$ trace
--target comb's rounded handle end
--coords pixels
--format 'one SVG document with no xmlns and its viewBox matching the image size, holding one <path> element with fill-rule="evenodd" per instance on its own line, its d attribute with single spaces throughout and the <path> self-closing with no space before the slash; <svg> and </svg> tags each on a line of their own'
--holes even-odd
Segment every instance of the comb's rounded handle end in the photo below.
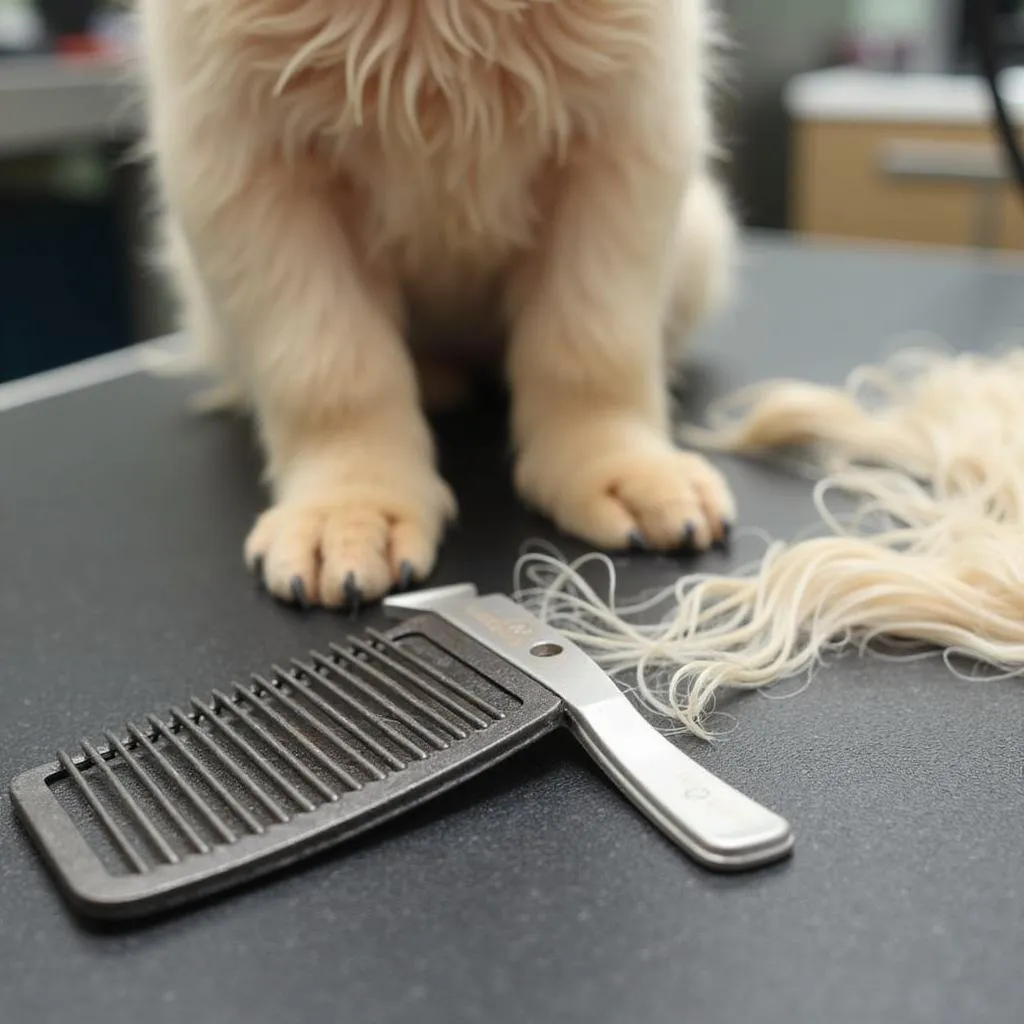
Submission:
<svg viewBox="0 0 1024 1024">
<path fill-rule="evenodd" d="M 574 731 L 585 747 L 615 783 L 645 815 L 698 862 L 711 869 L 721 871 L 742 871 L 764 866 L 790 855 L 795 842 L 789 822 L 741 793 L 692 760 L 649 725 L 624 697 L 591 704 L 573 716 Z"/>
</svg>

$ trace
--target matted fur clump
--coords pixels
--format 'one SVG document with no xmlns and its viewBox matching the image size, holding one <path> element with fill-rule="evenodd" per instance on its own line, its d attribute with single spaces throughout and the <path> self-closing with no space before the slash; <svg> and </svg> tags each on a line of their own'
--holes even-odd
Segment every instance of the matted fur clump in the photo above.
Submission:
<svg viewBox="0 0 1024 1024">
<path fill-rule="evenodd" d="M 853 373 L 843 389 L 792 381 L 769 382 L 729 396 L 710 411 L 708 428 L 687 429 L 687 439 L 713 450 L 759 456 L 797 449 L 808 457 L 799 465 L 818 476 L 814 496 L 824 533 L 789 543 L 773 541 L 760 562 L 732 575 L 692 574 L 661 593 L 628 603 L 618 599 L 613 562 L 601 555 L 570 564 L 544 553 L 525 556 L 517 570 L 520 597 L 541 616 L 578 642 L 612 673 L 634 672 L 637 690 L 647 704 L 705 739 L 714 732 L 707 721 L 717 694 L 726 689 L 754 689 L 810 673 L 827 655 L 849 650 L 889 657 L 943 656 L 952 671 L 990 674 L 1013 675 L 1024 667 L 1024 349 L 991 356 L 914 349 Z M 602 594 L 583 578 L 587 562 L 602 563 L 608 578 Z M 840 491 L 853 509 L 840 514 L 829 506 Z"/>
</svg>

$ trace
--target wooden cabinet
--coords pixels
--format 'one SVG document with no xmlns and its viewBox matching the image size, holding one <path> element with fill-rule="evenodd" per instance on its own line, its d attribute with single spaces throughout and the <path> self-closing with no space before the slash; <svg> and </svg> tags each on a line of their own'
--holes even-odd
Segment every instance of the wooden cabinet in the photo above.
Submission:
<svg viewBox="0 0 1024 1024">
<path fill-rule="evenodd" d="M 857 75 L 826 72 L 824 82 L 848 82 L 847 91 L 815 92 L 804 83 L 804 92 L 791 94 L 792 144 L 790 203 L 793 227 L 804 234 L 944 246 L 964 246 L 1024 250 L 1024 198 L 1008 177 L 1002 152 L 989 123 L 987 102 L 981 84 L 970 78 L 953 79 L 943 96 L 941 76 L 922 76 L 903 85 L 895 80 L 887 103 L 884 89 L 862 90 L 858 102 Z M 933 79 L 937 95 L 927 96 L 924 79 Z M 918 88 L 917 104 L 909 102 L 911 87 Z"/>
</svg>

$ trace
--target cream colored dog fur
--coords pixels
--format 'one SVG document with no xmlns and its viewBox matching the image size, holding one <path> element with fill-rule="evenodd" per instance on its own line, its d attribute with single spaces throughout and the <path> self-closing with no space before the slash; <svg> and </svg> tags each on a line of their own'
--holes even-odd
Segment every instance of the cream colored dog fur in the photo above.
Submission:
<svg viewBox="0 0 1024 1024">
<path fill-rule="evenodd" d="M 677 450 L 671 443 L 666 378 L 682 337 L 726 290 L 733 232 L 729 210 L 709 171 L 713 142 L 707 96 L 708 33 L 703 0 L 141 0 L 151 137 L 166 220 L 167 247 L 191 338 L 259 423 L 274 503 L 249 534 L 245 556 L 280 598 L 340 608 L 427 577 L 456 503 L 436 470 L 431 434 L 421 406 L 427 384 L 453 372 L 442 357 L 444 330 L 505 329 L 517 489 L 563 529 L 603 548 L 707 546 L 725 534 L 734 512 L 727 485 L 702 457 Z M 429 342 L 411 343 L 407 323 L 412 317 L 439 326 Z"/>
</svg>

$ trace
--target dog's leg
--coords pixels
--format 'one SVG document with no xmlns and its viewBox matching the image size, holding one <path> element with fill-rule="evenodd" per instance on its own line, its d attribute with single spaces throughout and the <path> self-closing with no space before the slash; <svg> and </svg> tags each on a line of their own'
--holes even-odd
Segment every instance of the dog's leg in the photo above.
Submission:
<svg viewBox="0 0 1024 1024">
<path fill-rule="evenodd" d="M 398 296 L 387 280 L 371 278 L 355 257 L 329 185 L 296 166 L 263 160 L 239 177 L 239 162 L 229 150 L 224 168 L 210 165 L 218 159 L 207 136 L 199 153 L 163 152 L 166 190 L 187 231 L 190 251 L 227 325 L 233 360 L 243 369 L 267 455 L 267 472 L 276 504 L 256 522 L 244 548 L 247 562 L 260 571 L 269 590 L 282 599 L 341 608 L 378 597 L 396 584 L 408 585 L 430 573 L 444 526 L 454 511 L 453 498 L 434 468 L 433 442 L 418 403 L 415 375 L 401 332 Z M 203 182 L 214 182 L 217 192 L 203 188 Z"/>
<path fill-rule="evenodd" d="M 664 326 L 672 299 L 677 256 L 676 235 L 688 181 L 684 145 L 676 164 L 668 138 L 639 138 L 626 131 L 614 141 L 588 147 L 566 175 L 545 248 L 526 270 L 513 301 L 514 326 L 509 366 L 512 387 L 518 487 L 525 498 L 551 516 L 561 528 L 609 550 L 633 545 L 667 549 L 691 546 L 701 550 L 725 536 L 734 517 L 733 501 L 724 479 L 702 456 L 677 450 L 671 441 L 665 373 Z"/>
</svg>

